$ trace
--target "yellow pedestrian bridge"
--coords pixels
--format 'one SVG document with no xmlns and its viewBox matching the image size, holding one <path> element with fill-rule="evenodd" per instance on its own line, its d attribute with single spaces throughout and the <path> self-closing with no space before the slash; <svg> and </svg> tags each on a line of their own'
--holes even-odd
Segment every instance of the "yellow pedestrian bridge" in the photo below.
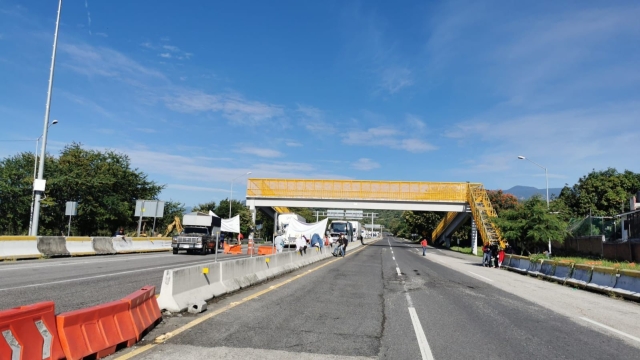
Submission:
<svg viewBox="0 0 640 360">
<path fill-rule="evenodd" d="M 246 201 L 253 213 L 258 208 L 278 209 L 279 214 L 283 208 L 292 207 L 339 209 L 360 209 L 437 211 L 448 212 L 432 234 L 433 241 L 443 237 L 448 237 L 468 216 L 472 217 L 483 240 L 493 243 L 502 243 L 499 231 L 490 219 L 497 216 L 481 183 L 455 182 L 412 182 L 390 181 L 340 180 L 278 179 L 262 179 L 252 178 L 247 180 L 247 188 Z"/>
</svg>

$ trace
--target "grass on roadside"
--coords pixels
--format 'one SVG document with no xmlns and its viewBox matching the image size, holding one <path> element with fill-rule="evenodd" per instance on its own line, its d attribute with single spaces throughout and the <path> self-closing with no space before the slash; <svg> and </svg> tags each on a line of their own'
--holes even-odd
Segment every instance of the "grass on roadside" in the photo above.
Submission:
<svg viewBox="0 0 640 360">
<path fill-rule="evenodd" d="M 633 262 L 630 263 L 625 261 L 619 262 L 614 260 L 600 259 L 587 258 L 579 257 L 560 257 L 562 256 L 555 257 L 555 256 L 551 258 L 556 261 L 595 266 L 604 267 L 624 269 L 635 270 L 640 271 L 640 267 L 637 263 Z"/>
<path fill-rule="evenodd" d="M 471 247 L 467 247 L 451 246 L 449 249 L 453 251 L 454 251 L 466 254 L 473 255 Z M 482 252 L 478 251 L 479 252 L 475 255 L 482 258 Z"/>
</svg>

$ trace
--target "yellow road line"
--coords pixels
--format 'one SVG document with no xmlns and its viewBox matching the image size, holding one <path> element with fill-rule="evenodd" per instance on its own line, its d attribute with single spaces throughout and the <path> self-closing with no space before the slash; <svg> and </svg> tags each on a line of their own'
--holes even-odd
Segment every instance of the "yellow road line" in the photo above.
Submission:
<svg viewBox="0 0 640 360">
<path fill-rule="evenodd" d="M 231 303 L 213 312 L 192 321 L 173 331 L 157 337 L 152 344 L 148 344 L 137 349 L 136 350 L 116 358 L 116 360 L 128 360 L 149 350 L 160 344 L 161 344 L 183 332 L 188 330 L 208 320 L 237 306 L 254 299 L 260 296 L 268 293 L 311 273 L 342 259 L 338 258 L 330 261 L 315 268 L 308 270 L 289 279 L 246 297 L 239 301 Z M 364 250 L 366 246 L 360 248 L 351 252 L 344 257 L 350 256 L 360 251 Z M 372 244 L 380 240 L 370 243 Z"/>
</svg>

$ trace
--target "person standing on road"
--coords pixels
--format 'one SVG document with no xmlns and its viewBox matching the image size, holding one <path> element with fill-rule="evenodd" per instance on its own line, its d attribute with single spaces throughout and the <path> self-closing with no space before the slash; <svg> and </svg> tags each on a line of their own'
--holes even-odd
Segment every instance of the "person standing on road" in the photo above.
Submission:
<svg viewBox="0 0 640 360">
<path fill-rule="evenodd" d="M 348 245 L 349 241 L 348 237 L 342 236 L 342 245 L 343 245 L 341 249 L 341 254 L 343 258 L 346 254 L 346 249 Z"/>
<path fill-rule="evenodd" d="M 490 252 L 489 245 L 488 243 L 484 243 L 482 248 L 483 254 L 483 266 L 490 266 Z"/>
<path fill-rule="evenodd" d="M 505 252 L 503 248 L 500 248 L 498 252 L 498 268 L 501 268 L 501 266 L 504 260 L 505 254 Z"/>
<path fill-rule="evenodd" d="M 237 239 L 238 245 L 242 245 L 242 241 L 244 238 L 244 237 L 242 233 L 239 233 L 237 237 Z"/>
<path fill-rule="evenodd" d="M 423 254 L 421 255 L 425 256 L 426 254 L 427 245 L 428 245 L 426 238 L 423 237 L 422 241 L 421 239 L 421 244 L 423 252 Z"/>
</svg>

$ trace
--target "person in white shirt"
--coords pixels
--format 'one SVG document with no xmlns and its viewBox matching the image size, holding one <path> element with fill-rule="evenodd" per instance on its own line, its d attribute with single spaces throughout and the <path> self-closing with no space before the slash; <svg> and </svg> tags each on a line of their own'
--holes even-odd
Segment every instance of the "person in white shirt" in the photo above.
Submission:
<svg viewBox="0 0 640 360">
<path fill-rule="evenodd" d="M 301 237 L 296 238 L 296 251 L 298 251 L 302 257 L 304 251 L 304 254 L 306 254 L 307 244 L 304 238 L 305 237 L 299 236 Z"/>
</svg>

